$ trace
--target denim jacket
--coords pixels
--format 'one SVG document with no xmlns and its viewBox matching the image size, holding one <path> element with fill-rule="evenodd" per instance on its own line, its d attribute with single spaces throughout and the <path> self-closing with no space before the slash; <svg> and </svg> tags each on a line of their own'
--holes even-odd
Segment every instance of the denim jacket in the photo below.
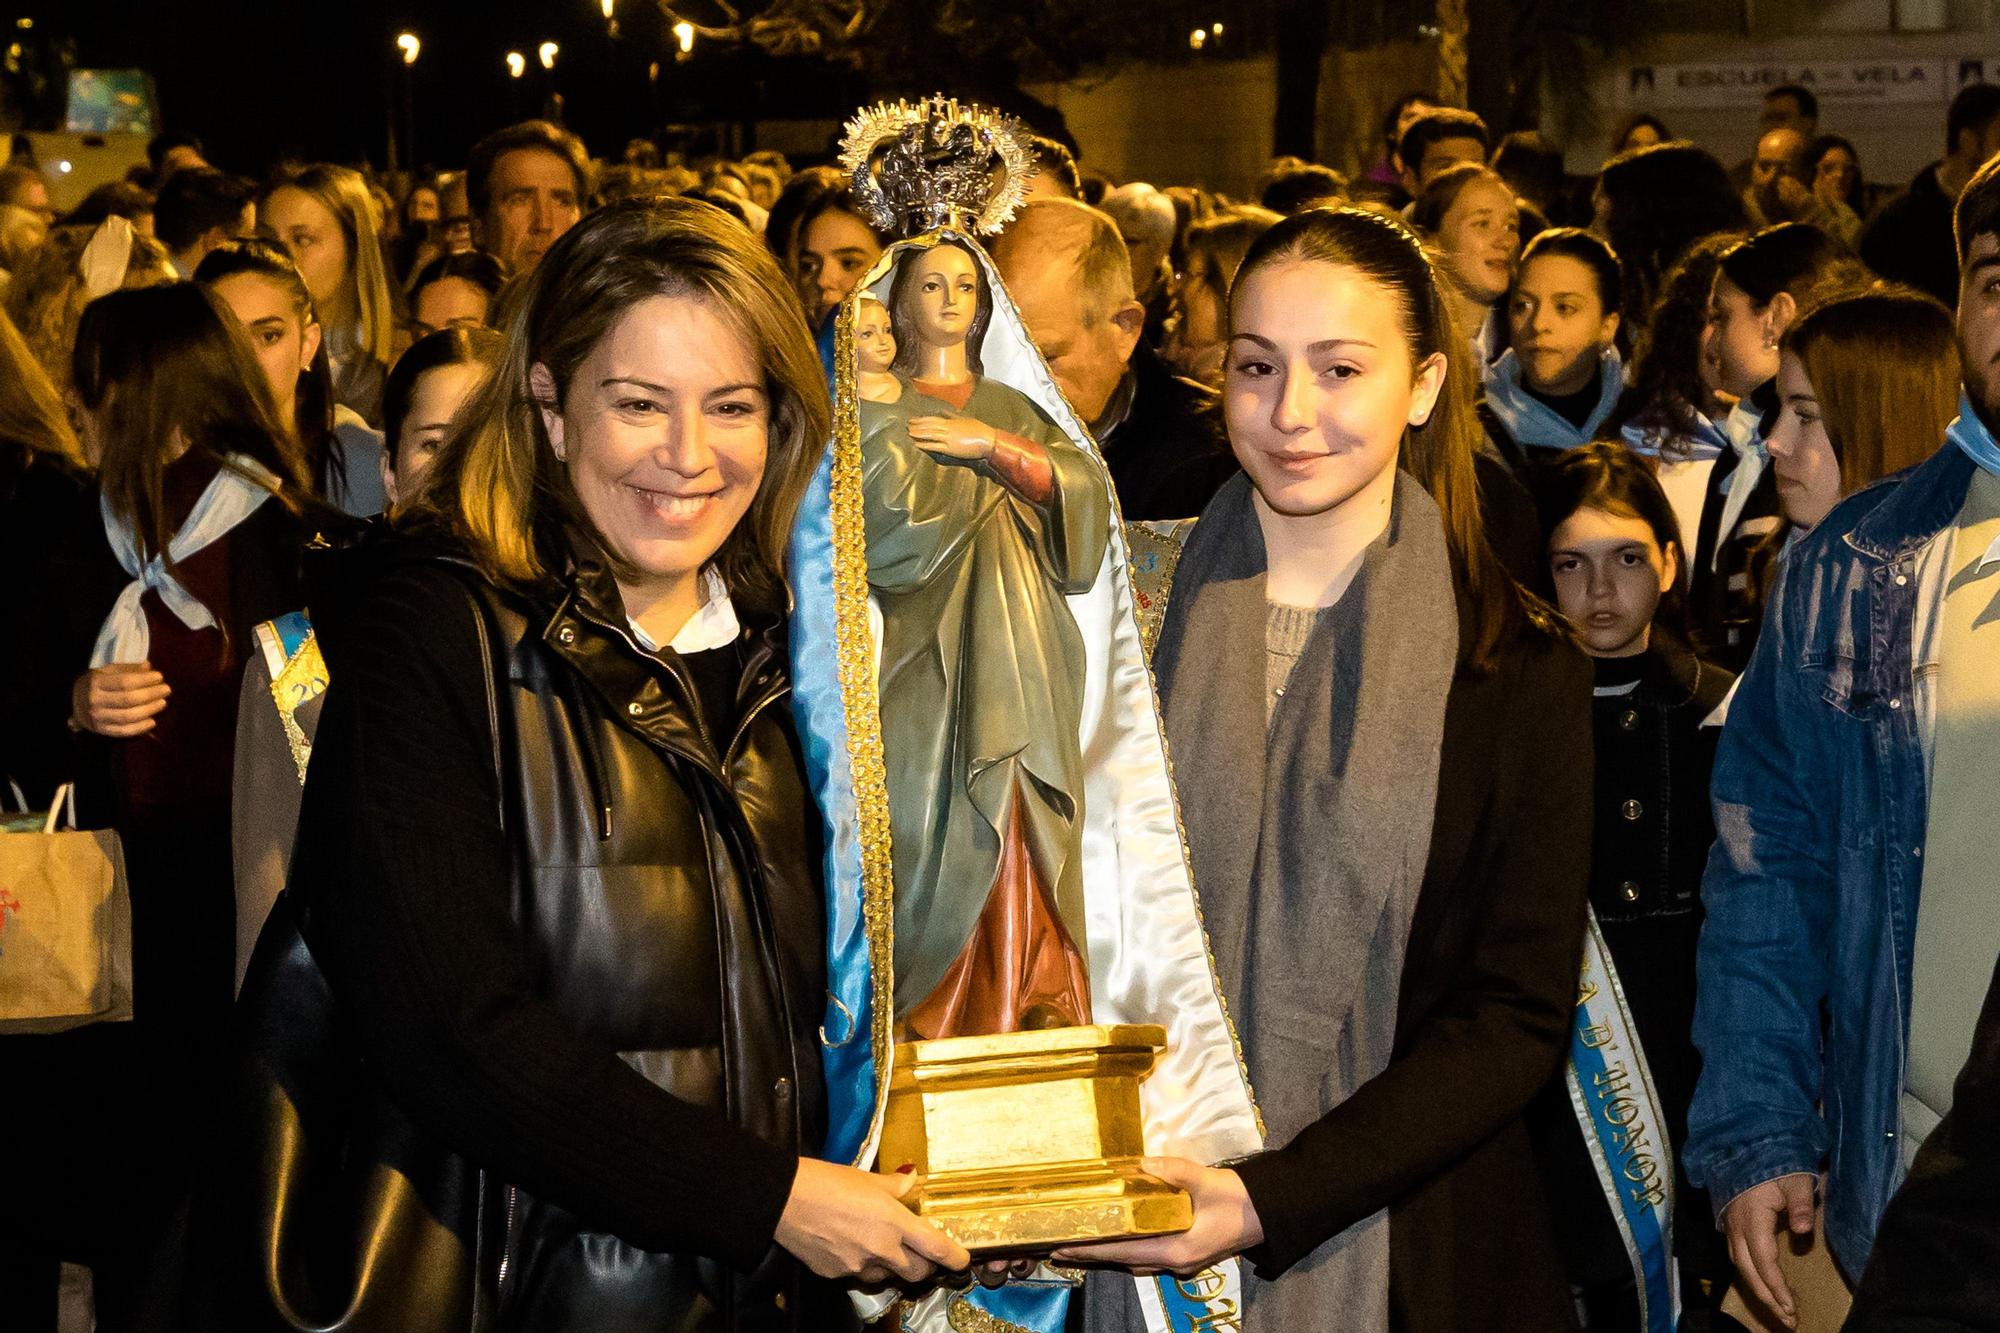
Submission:
<svg viewBox="0 0 2000 1333">
<path fill-rule="evenodd" d="M 1717 837 L 1702 886 L 1707 918 L 1698 951 L 1694 1038 L 1704 1061 L 1689 1119 L 1688 1172 L 1722 1209 L 1744 1190 L 1782 1175 L 1826 1171 L 1826 1238 L 1843 1271 L 1858 1280 L 1869 1254 L 1876 1226 L 1901 1177 L 1899 1102 L 1904 1073 L 1915 925 L 1927 827 L 1930 731 L 1937 664 L 1935 620 L 1952 527 L 1966 497 L 1973 463 L 1949 444 L 1928 462 L 1844 500 L 1792 554 L 1780 574 L 1764 630 L 1742 680 L 1718 752 L 1712 786 Z"/>
</svg>

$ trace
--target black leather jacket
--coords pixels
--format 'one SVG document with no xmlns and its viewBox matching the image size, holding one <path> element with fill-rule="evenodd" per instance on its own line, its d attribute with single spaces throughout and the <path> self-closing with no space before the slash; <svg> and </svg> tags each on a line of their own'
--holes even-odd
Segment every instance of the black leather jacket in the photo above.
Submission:
<svg viewBox="0 0 2000 1333">
<path fill-rule="evenodd" d="M 806 1152 L 822 1134 L 823 1103 L 816 1032 L 824 972 L 818 847 L 791 721 L 781 622 L 754 618 L 737 694 L 738 718 L 724 731 L 697 718 L 694 685 L 678 658 L 656 659 L 632 643 L 610 578 L 600 570 L 577 578 L 566 594 L 536 606 L 486 591 L 508 675 L 499 690 L 507 814 L 518 850 L 517 915 L 555 1005 L 659 1087 L 726 1116 L 769 1142 Z M 709 1260 L 643 1253 L 509 1187 L 498 1278 L 503 1325 L 526 1328 L 607 1327 L 614 1310 L 628 1309 L 635 1324 L 665 1295 L 682 1318 L 653 1328 L 787 1327 L 800 1270 L 777 1249 L 753 1274 L 734 1273 Z"/>
<path fill-rule="evenodd" d="M 511 874 L 509 903 L 537 1000 L 556 1010 L 571 1030 L 684 1102 L 713 1112 L 787 1155 L 810 1154 L 824 1131 L 817 1028 L 824 976 L 818 830 L 791 721 L 782 619 L 742 606 L 733 720 L 713 726 L 687 664 L 673 653 L 647 654 L 632 641 L 610 574 L 588 565 L 535 598 L 501 592 L 460 562 L 430 554 L 413 576 L 403 556 L 401 578 L 462 583 L 466 619 L 476 604 L 488 679 L 466 679 L 465 690 L 484 690 Z M 704 1216 L 673 1218 L 690 1252 L 645 1248 L 520 1186 L 502 1162 L 481 1171 L 418 1125 L 442 1121 L 436 1102 L 427 1107 L 406 1063 L 399 1083 L 387 1077 L 373 1113 L 376 1149 L 411 1185 L 380 1193 L 404 1221 L 357 1220 L 392 1252 L 370 1263 L 346 1262 L 353 1288 L 331 1304 L 347 1309 L 329 1321 L 325 1293 L 315 1292 L 316 1327 L 379 1328 L 738 1330 L 839 1328 L 853 1322 L 840 1295 L 774 1245 L 746 1268 L 742 1243 L 703 1242 Z M 339 902 L 295 861 L 290 906 L 342 1000 L 368 985 L 367 932 L 318 920 Z M 338 707 L 340 632 L 321 626 L 332 677 L 328 709 Z M 291 967 L 271 940 L 262 941 L 245 1002 L 260 971 Z M 716 1207 L 726 1211 L 732 1163 L 712 1160 Z M 364 1062 L 382 1056 L 381 1018 L 358 1044 Z M 422 1278 L 394 1277 L 407 1259 L 427 1266 Z M 411 1308 L 419 1300 L 451 1306 L 449 1316 Z M 278 1071 L 287 1092 L 303 1085 Z"/>
</svg>

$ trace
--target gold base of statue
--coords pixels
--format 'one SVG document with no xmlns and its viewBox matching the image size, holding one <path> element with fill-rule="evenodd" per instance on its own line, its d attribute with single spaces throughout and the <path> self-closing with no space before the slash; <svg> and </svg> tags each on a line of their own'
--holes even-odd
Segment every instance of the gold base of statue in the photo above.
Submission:
<svg viewBox="0 0 2000 1333">
<path fill-rule="evenodd" d="M 1165 1048 L 1165 1029 L 1157 1025 L 1097 1025 L 907 1043 L 897 1046 L 877 1162 L 878 1172 L 916 1171 L 923 1184 L 905 1200 L 978 1256 L 1045 1254 L 1059 1246 L 1181 1232 L 1192 1224 L 1192 1204 L 1185 1193 L 1139 1170 L 1145 1146 L 1138 1088 Z"/>
</svg>

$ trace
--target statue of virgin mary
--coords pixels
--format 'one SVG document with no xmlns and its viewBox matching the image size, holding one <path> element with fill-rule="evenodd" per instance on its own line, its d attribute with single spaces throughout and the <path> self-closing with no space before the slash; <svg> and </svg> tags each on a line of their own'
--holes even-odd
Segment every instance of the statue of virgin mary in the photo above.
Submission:
<svg viewBox="0 0 2000 1333">
<path fill-rule="evenodd" d="M 1140 1090 L 1147 1150 L 1212 1162 L 1256 1151 L 1263 1133 L 1211 963 L 1185 853 L 1159 715 L 1140 630 L 1130 551 L 1101 454 L 1056 384 L 974 233 L 996 231 L 1012 213 L 1029 169 L 1023 145 L 1000 117 L 939 98 L 872 108 L 850 124 L 845 157 L 864 216 L 904 234 L 834 314 L 829 336 L 835 434 L 798 514 L 789 556 L 794 713 L 826 836 L 828 991 L 822 1037 L 829 1120 L 825 1157 L 867 1165 L 874 1157 L 898 1043 L 1082 1025 L 1160 1024 L 1167 1050 Z M 982 1327 L 1060 1329 L 1067 1279 L 1044 1271 L 1037 1282 L 938 1294 L 904 1309 L 904 1328 Z M 1177 1295 L 1142 1279 L 1163 1325 Z M 1207 1312 L 1220 1318 L 1231 1284 L 1216 1281 Z"/>
</svg>

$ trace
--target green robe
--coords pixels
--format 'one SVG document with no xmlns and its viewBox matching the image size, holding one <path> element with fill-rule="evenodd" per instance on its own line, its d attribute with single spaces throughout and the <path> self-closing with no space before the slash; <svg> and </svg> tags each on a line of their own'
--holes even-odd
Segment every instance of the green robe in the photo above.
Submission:
<svg viewBox="0 0 2000 1333">
<path fill-rule="evenodd" d="M 1089 591 L 1105 558 L 1111 513 L 1108 475 L 1025 396 L 997 381 L 980 378 L 963 412 L 905 382 L 899 402 L 859 404 L 869 580 L 883 617 L 879 688 L 893 855 L 895 1008 L 898 1019 L 931 995 L 964 948 L 994 884 L 1009 801 L 1020 790 L 1029 854 L 1077 948 L 1086 950 L 1081 855 L 1085 774 L 1079 744 L 1086 665 L 1083 640 L 1063 596 Z M 988 466 L 938 459 L 909 442 L 908 422 L 918 416 L 967 416 L 1044 446 L 1056 483 L 1048 505 L 1034 505 L 1003 485 Z"/>
</svg>

